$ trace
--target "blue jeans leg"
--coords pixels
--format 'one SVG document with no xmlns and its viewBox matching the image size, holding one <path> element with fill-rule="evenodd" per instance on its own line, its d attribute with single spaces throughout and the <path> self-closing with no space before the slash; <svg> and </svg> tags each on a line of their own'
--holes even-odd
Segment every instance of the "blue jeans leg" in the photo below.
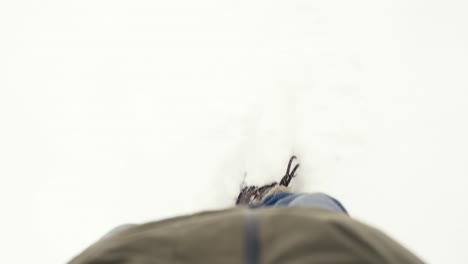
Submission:
<svg viewBox="0 0 468 264">
<path fill-rule="evenodd" d="M 261 207 L 276 206 L 292 206 L 313 207 L 317 207 L 326 209 L 342 213 L 348 214 L 347 210 L 344 207 L 339 201 L 332 197 L 323 193 L 304 193 L 300 194 L 284 193 L 279 193 L 270 196 L 264 199 L 259 206 Z"/>
</svg>

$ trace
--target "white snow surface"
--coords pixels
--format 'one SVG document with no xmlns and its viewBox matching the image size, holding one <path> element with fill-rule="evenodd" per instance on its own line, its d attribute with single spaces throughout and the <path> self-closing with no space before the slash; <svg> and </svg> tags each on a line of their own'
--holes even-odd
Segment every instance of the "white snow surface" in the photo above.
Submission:
<svg viewBox="0 0 468 264">
<path fill-rule="evenodd" d="M 197 1 L 103 0 L 60 1 L 4 0 L 0 4 L 0 187 L 2 263 L 65 263 L 113 227 L 123 223 L 139 223 L 185 214 L 228 207 L 233 204 L 245 173 L 247 184 L 264 184 L 281 178 L 290 155 L 297 154 L 302 165 L 292 187 L 304 192 L 323 191 L 341 200 L 355 218 L 378 227 L 429 263 L 468 263 L 468 180 L 468 77 L 468 5 L 466 1 L 423 1 L 407 0 L 385 1 L 237 1 Z"/>
</svg>

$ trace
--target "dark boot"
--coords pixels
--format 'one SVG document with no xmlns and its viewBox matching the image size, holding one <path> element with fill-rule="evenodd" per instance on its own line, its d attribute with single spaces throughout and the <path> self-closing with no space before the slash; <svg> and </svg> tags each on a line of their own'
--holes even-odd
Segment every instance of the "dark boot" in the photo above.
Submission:
<svg viewBox="0 0 468 264">
<path fill-rule="evenodd" d="M 286 173 L 282 178 L 279 184 L 276 182 L 260 187 L 254 186 L 247 186 L 242 189 L 236 201 L 236 205 L 241 205 L 252 204 L 257 203 L 261 201 L 265 198 L 276 193 L 285 192 L 292 192 L 288 187 L 293 177 L 295 177 L 295 173 L 299 167 L 300 163 L 295 165 L 291 172 L 291 166 L 293 162 L 296 158 L 296 156 L 292 156 L 289 161 L 287 168 Z"/>
</svg>

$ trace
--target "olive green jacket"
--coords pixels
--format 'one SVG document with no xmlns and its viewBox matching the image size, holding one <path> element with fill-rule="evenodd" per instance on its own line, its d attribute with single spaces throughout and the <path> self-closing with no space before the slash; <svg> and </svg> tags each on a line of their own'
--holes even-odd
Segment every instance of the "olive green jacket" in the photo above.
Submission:
<svg viewBox="0 0 468 264">
<path fill-rule="evenodd" d="M 283 264 L 333 263 L 423 263 L 418 258 L 378 230 L 356 221 L 345 215 L 321 209 L 298 207 L 278 207 L 250 209 L 243 206 L 227 210 L 203 213 L 139 225 L 99 241 L 71 260 L 69 264 L 161 264 Z"/>
</svg>

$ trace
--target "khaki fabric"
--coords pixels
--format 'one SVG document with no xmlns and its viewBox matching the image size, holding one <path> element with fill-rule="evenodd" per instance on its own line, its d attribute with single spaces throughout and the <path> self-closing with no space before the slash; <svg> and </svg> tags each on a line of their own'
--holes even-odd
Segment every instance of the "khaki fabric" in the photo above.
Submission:
<svg viewBox="0 0 468 264">
<path fill-rule="evenodd" d="M 294 264 L 317 263 L 423 263 L 418 258 L 378 230 L 363 224 L 343 214 L 316 208 L 292 207 L 271 207 L 252 210 L 244 207 L 239 207 L 227 210 L 202 213 L 149 223 L 134 227 L 97 242 L 68 263 L 73 264 L 147 264 L 151 263 L 184 264 L 192 263 L 197 264 L 270 264 L 289 263 Z"/>
</svg>

